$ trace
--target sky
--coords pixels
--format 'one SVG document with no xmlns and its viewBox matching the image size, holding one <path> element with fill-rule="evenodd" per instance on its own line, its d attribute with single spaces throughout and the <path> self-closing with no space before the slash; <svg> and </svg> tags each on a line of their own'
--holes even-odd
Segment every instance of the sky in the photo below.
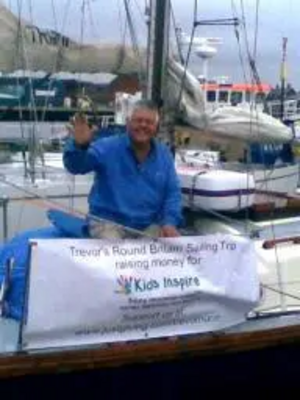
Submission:
<svg viewBox="0 0 300 400">
<path fill-rule="evenodd" d="M 203 20 L 241 16 L 241 5 L 244 4 L 249 50 L 253 53 L 254 45 L 256 13 L 256 7 L 258 2 L 258 18 L 256 64 L 261 81 L 274 85 L 279 82 L 280 64 L 282 53 L 282 37 L 288 37 L 287 50 L 288 80 L 296 89 L 300 90 L 300 56 L 298 48 L 300 28 L 299 20 L 300 16 L 300 0 L 214 0 L 208 1 L 198 0 L 197 5 L 197 20 Z M 17 11 L 17 4 L 23 3 L 22 15 L 35 24 L 42 27 L 56 29 L 78 40 L 83 36 L 85 42 L 116 42 L 120 43 L 123 37 L 125 16 L 123 0 L 85 0 L 84 15 L 82 5 L 84 0 L 5 0 L 7 4 L 13 11 Z M 239 49 L 233 27 L 229 26 L 212 27 L 208 26 L 201 26 L 196 29 L 196 36 L 222 37 L 222 43 L 218 47 L 218 52 L 209 64 L 208 74 L 210 78 L 221 76 L 227 76 L 229 80 L 234 82 L 244 80 L 244 74 L 239 55 Z M 193 18 L 194 0 L 172 0 L 176 23 L 187 33 L 191 33 Z M 134 21 L 140 44 L 146 43 L 146 32 L 144 18 L 145 0 L 131 0 Z M 190 69 L 197 75 L 202 73 L 202 61 L 197 57 L 192 55 Z M 245 52 L 246 47 L 245 37 L 241 29 L 241 46 L 244 62 L 247 68 Z M 82 20 L 85 24 L 82 30 Z M 246 80 L 250 79 L 247 73 Z"/>
</svg>

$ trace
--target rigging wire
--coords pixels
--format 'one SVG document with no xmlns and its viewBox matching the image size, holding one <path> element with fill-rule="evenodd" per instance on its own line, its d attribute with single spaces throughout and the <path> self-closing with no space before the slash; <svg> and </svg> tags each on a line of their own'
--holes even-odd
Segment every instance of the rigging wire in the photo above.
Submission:
<svg viewBox="0 0 300 400">
<path fill-rule="evenodd" d="M 31 23 L 34 19 L 33 16 L 33 11 L 32 0 L 28 0 L 29 14 Z"/>
<path fill-rule="evenodd" d="M 31 75 L 29 75 L 30 90 L 31 96 L 31 105 L 33 112 L 33 129 L 30 136 L 29 140 L 31 141 L 31 147 L 29 150 L 29 156 L 31 157 L 29 174 L 30 172 L 31 179 L 35 180 L 36 152 L 37 150 L 40 154 L 39 155 L 43 165 L 44 163 L 44 155 L 41 142 L 37 146 L 36 137 L 38 122 L 44 122 L 46 113 L 46 109 L 49 98 L 48 96 L 45 100 L 45 103 L 42 111 L 41 120 L 38 120 L 37 109 L 33 91 L 33 84 Z M 51 76 L 58 66 L 59 62 L 58 63 L 63 44 L 62 40 L 58 47 L 58 50 L 53 64 L 52 73 L 48 73 L 46 77 Z M 57 32 L 58 29 L 57 14 L 55 8 L 54 1 L 52 0 L 52 9 L 54 20 L 55 28 Z M 24 45 L 24 33 L 21 27 L 22 41 L 24 48 L 24 56 L 27 66 L 28 64 L 28 56 L 26 47 Z M 63 25 L 62 30 L 64 30 L 66 22 L 67 13 L 71 2 L 71 0 L 68 0 L 67 6 L 65 10 L 63 21 Z M 32 0 L 29 0 L 29 6 L 31 18 L 31 23 L 34 27 L 32 3 Z M 42 177 L 45 178 L 44 172 L 45 170 L 43 167 L 42 172 Z M 48 90 L 50 90 L 51 80 L 48 85 Z M 21 108 L 20 103 L 19 104 L 19 108 Z M 21 21 L 21 18 L 18 19 Z"/>
<path fill-rule="evenodd" d="M 256 4 L 255 21 L 255 27 L 254 40 L 253 57 L 255 60 L 257 56 L 257 52 L 258 36 L 259 18 L 259 13 L 260 1 L 258 0 L 256 0 Z"/>
<path fill-rule="evenodd" d="M 246 16 L 244 4 L 243 0 L 240 0 L 241 13 L 242 17 L 241 18 L 247 58 L 250 69 L 250 80 L 252 85 L 261 85 L 260 80 L 258 74 L 256 70 L 256 53 L 251 56 L 250 48 Z M 255 101 L 255 97 L 250 98 L 250 136 L 255 128 L 255 124 L 258 123 L 257 116 L 258 118 L 258 110 Z M 239 51 L 239 56 L 242 68 L 245 81 L 248 82 L 244 61 L 242 54 L 239 32 L 235 26 L 235 35 L 238 43 Z M 254 168 L 251 164 L 249 148 L 248 145 L 247 160 L 247 164 L 250 172 L 254 173 Z M 254 43 L 257 49 L 258 33 L 258 26 L 255 27 Z M 232 7 L 233 13 L 237 13 L 237 11 L 234 0 L 232 0 Z M 256 22 L 258 25 L 258 14 L 260 8 L 256 7 L 257 15 Z M 249 212 L 247 212 L 248 215 L 246 221 L 247 225 L 249 221 Z M 250 178 L 249 173 L 247 176 L 249 181 Z M 251 96 L 256 96 L 253 92 Z M 256 124 L 256 130 L 258 127 Z"/>
<path fill-rule="evenodd" d="M 245 82 L 248 83 L 248 79 L 245 65 L 245 61 L 243 56 L 243 52 L 240 39 L 240 33 L 237 25 L 234 25 L 234 31 L 238 46 L 238 53 L 244 79 Z M 245 222 L 245 226 L 246 232 L 250 232 L 250 218 L 249 207 L 246 208 Z M 231 5 L 233 16 L 234 17 L 238 18 L 238 20 L 240 20 L 234 0 L 231 0 Z M 250 110 L 251 114 L 250 115 L 250 135 L 252 134 L 253 130 L 253 110 L 252 105 L 251 103 Z M 250 175 L 248 170 L 247 177 L 247 186 L 249 189 L 250 183 Z M 247 158 L 249 157 L 247 154 Z M 247 161 L 249 161 L 248 158 Z M 249 146 L 248 149 L 249 151 Z"/>
<path fill-rule="evenodd" d="M 247 29 L 247 24 L 244 4 L 243 0 L 240 1 L 241 5 L 244 34 L 247 54 L 251 71 L 252 84 L 256 83 L 257 85 L 261 85 L 257 71 L 256 67 L 257 49 L 258 37 L 259 15 L 259 0 L 256 0 L 255 28 L 254 34 L 253 55 L 251 56 L 250 52 L 250 48 Z M 276 244 L 274 248 L 277 270 L 277 275 L 280 288 L 280 292 L 282 292 L 283 283 L 282 282 L 280 268 L 279 257 L 277 245 Z M 273 238 L 274 241 L 276 237 L 274 220 L 275 214 L 275 207 L 272 208 L 270 225 Z M 251 103 L 251 112 L 250 129 L 250 133 L 252 132 L 255 121 L 253 121 L 253 103 Z M 268 182 L 268 175 L 271 175 L 274 170 L 274 165 L 268 174 L 266 170 L 264 172 L 264 182 Z M 284 298 L 281 293 L 281 303 L 284 307 Z M 235 4 L 233 0 L 232 1 L 232 8 L 234 13 Z M 236 31 L 236 36 L 240 45 L 239 41 L 239 37 Z"/>
<path fill-rule="evenodd" d="M 54 27 L 56 32 L 59 30 L 57 16 L 54 0 L 51 0 L 51 6 L 53 17 L 54 23 Z M 46 118 L 46 110 L 49 102 L 50 96 L 46 96 L 43 109 L 42 111 L 41 122 L 44 122 Z M 56 56 L 52 70 L 52 73 L 56 71 L 54 70 L 57 69 L 59 62 L 60 53 L 60 49 L 59 48 Z M 48 87 L 48 91 L 50 90 L 51 86 L 51 80 L 49 80 Z"/>
<path fill-rule="evenodd" d="M 246 16 L 244 2 L 244 0 L 240 0 L 241 9 L 242 17 L 242 22 L 245 41 L 246 51 L 250 68 L 251 72 L 251 77 L 253 81 L 254 84 L 254 81 L 257 85 L 261 85 L 259 74 L 257 70 L 256 63 L 256 53 L 252 55 L 250 49 L 250 43 L 248 35 L 247 21 Z M 258 19 L 259 11 L 259 0 L 256 0 L 256 15 L 257 15 L 255 24 L 258 25 L 255 27 L 254 44 L 254 48 L 256 51 L 257 46 L 258 36 L 258 29 L 259 17 Z"/>
<path fill-rule="evenodd" d="M 242 17 L 242 25 L 244 29 L 243 30 L 245 40 L 246 50 L 249 59 L 250 57 L 251 59 L 251 55 L 249 41 L 247 23 L 245 10 L 244 1 L 242 0 L 240 0 L 240 4 Z"/>
<path fill-rule="evenodd" d="M 244 57 L 240 39 L 240 33 L 238 28 L 239 27 L 235 25 L 234 28 L 235 37 L 237 41 L 238 45 L 238 54 L 240 63 L 242 68 L 243 76 L 245 82 L 248 83 L 248 79 L 246 70 Z M 231 5 L 233 17 L 238 19 L 239 20 L 240 20 L 235 3 L 235 0 L 231 0 Z"/>
<path fill-rule="evenodd" d="M 82 0 L 81 11 L 80 29 L 80 38 L 79 40 L 81 47 L 83 46 L 85 30 L 84 31 L 85 25 L 85 20 L 86 6 L 88 1 L 86 0 Z M 83 58 L 79 59 L 82 60 L 82 59 Z M 81 68 L 80 69 L 81 71 Z"/>
<path fill-rule="evenodd" d="M 125 13 L 128 24 L 129 31 L 132 43 L 133 49 L 139 65 L 139 71 L 138 73 L 139 81 L 143 87 L 144 82 L 143 69 L 141 54 L 139 46 L 138 40 L 135 29 L 131 11 L 130 8 L 129 0 L 124 0 Z"/>
<path fill-rule="evenodd" d="M 91 30 L 94 37 L 97 38 L 99 37 L 96 26 L 94 19 L 93 12 L 90 0 L 87 0 L 87 6 L 88 18 L 89 16 Z"/>
<path fill-rule="evenodd" d="M 18 27 L 16 53 L 17 51 L 16 58 L 16 60 L 19 56 L 19 51 L 20 53 L 19 46 L 19 41 L 21 25 L 21 17 L 23 2 L 23 0 L 18 0 L 17 4 L 18 6 L 17 11 L 18 9 Z M 20 128 L 22 141 L 23 143 L 25 141 L 25 137 L 23 119 L 23 110 L 21 106 L 21 98 L 22 97 L 18 96 L 18 112 L 20 124 Z M 22 146 L 21 152 L 24 165 L 24 176 L 27 177 L 28 168 L 26 154 L 25 150 L 25 146 Z M 18 93 L 19 92 L 21 91 L 21 86 L 19 77 L 17 74 L 16 79 Z M 15 68 L 19 66 L 15 65 Z"/>
<path fill-rule="evenodd" d="M 300 301 L 300 296 L 297 296 L 290 293 L 286 292 L 283 290 L 274 288 L 269 285 L 265 284 L 260 285 L 265 289 L 273 292 L 282 296 L 285 296 L 290 298 L 291 299 L 295 300 Z M 293 283 L 295 283 L 294 281 Z M 299 283 L 298 281 L 297 283 Z"/>
<path fill-rule="evenodd" d="M 68 15 L 71 2 L 71 0 L 68 0 L 68 1 L 64 9 L 62 24 L 61 29 L 59 29 L 56 9 L 55 5 L 54 0 L 51 1 L 52 8 L 52 12 L 54 21 L 55 29 L 58 33 L 59 30 L 63 36 L 64 34 Z M 60 60 L 63 55 L 63 49 L 64 51 L 62 40 L 60 44 L 58 47 L 57 53 L 54 62 L 52 70 L 52 74 L 53 73 L 60 69 Z M 70 192 L 70 205 L 71 207 L 74 203 L 73 195 L 75 192 L 75 179 L 74 177 L 72 182 L 73 184 L 72 189 Z M 49 99 L 49 97 L 46 97 L 42 116 L 40 121 L 44 122 L 46 118 L 46 111 Z M 51 85 L 51 81 L 49 81 L 48 90 L 50 90 Z M 42 173 L 44 173 L 44 170 L 42 170 Z"/>
<path fill-rule="evenodd" d="M 183 76 L 181 82 L 179 93 L 175 110 L 179 110 L 180 108 L 180 104 L 183 92 L 186 76 L 187 71 L 189 64 L 192 49 L 193 43 L 194 45 L 194 40 L 197 24 L 196 25 L 198 12 L 197 0 L 194 0 L 193 21 L 193 23 L 191 31 L 190 40 L 187 53 L 186 59 L 184 65 L 184 71 Z"/>
<path fill-rule="evenodd" d="M 17 4 L 18 20 L 17 46 L 17 56 L 16 58 L 17 62 L 17 66 L 19 67 L 18 63 L 18 59 L 21 54 L 21 59 L 23 62 L 23 56 L 25 59 L 25 52 L 23 38 L 23 30 L 21 25 L 22 17 L 23 4 L 23 0 L 18 0 Z M 24 167 L 24 175 L 27 179 L 28 173 L 32 182 L 32 165 L 30 165 L 30 160 L 27 160 L 25 144 L 24 144 L 21 149 L 22 158 Z M 20 123 L 20 128 L 22 143 L 25 143 L 25 132 L 25 127 L 23 121 L 23 114 L 21 100 L 21 96 L 18 96 L 18 111 Z M 20 208 L 17 220 L 18 222 L 18 227 L 24 211 L 24 205 Z M 18 74 L 17 73 L 16 80 L 18 92 L 20 92 L 22 88 Z M 31 6 L 29 11 L 32 19 L 32 5 L 30 0 L 29 6 Z M 19 48 L 21 44 L 21 49 Z"/>
<path fill-rule="evenodd" d="M 51 76 L 59 67 L 59 59 L 61 56 L 61 51 L 63 50 L 62 41 L 58 47 L 58 50 L 56 55 L 54 59 L 54 62 L 51 73 L 47 74 Z M 53 16 L 54 20 L 55 30 L 57 31 L 59 30 L 58 26 L 57 15 L 55 7 L 54 0 L 52 0 L 51 3 Z M 70 6 L 71 0 L 68 0 L 67 6 L 66 6 L 63 19 L 62 32 L 64 31 L 66 23 L 66 17 Z M 44 122 L 45 119 L 46 109 L 49 99 L 49 97 L 46 97 L 44 106 L 43 108 L 41 117 L 40 122 Z M 36 106 L 34 99 L 33 92 L 31 96 L 32 98 L 32 106 L 34 110 L 34 120 L 36 124 L 38 121 Z M 31 19 L 31 23 L 33 26 L 33 13 L 32 0 L 29 0 L 29 6 Z M 49 82 L 48 89 L 49 90 L 50 90 L 51 82 Z M 32 79 L 31 81 L 31 90 L 32 88 Z M 28 58 L 27 61 L 28 63 Z"/>
<path fill-rule="evenodd" d="M 250 46 L 248 37 L 246 17 L 245 12 L 244 1 L 240 0 L 243 22 L 247 54 L 251 70 L 252 82 L 261 85 L 260 79 L 257 70 L 256 63 L 258 36 L 259 12 L 259 0 L 256 0 L 256 12 L 255 25 L 254 44 L 253 48 L 254 52 L 252 57 L 250 50 Z M 276 261 L 276 266 L 278 283 L 280 288 L 280 291 L 283 292 L 283 284 L 281 272 L 281 268 L 279 258 L 278 246 L 275 243 L 274 250 L 274 254 Z M 274 241 L 276 238 L 274 219 L 275 217 L 275 207 L 272 207 L 271 211 L 270 226 L 273 237 Z M 285 306 L 284 295 L 281 295 L 281 304 L 284 309 Z M 264 170 L 264 180 L 266 183 L 268 179 L 267 175 L 267 171 Z M 274 171 L 275 166 L 274 165 L 271 171 Z"/>
<path fill-rule="evenodd" d="M 121 4 L 122 0 L 118 0 L 118 16 L 119 24 L 118 24 L 120 31 L 120 37 L 122 45 L 122 47 L 125 47 L 126 45 L 126 38 L 128 26 L 128 23 L 127 18 L 122 19 L 124 18 L 122 16 L 123 4 Z"/>
<path fill-rule="evenodd" d="M 174 9 L 172 1 L 170 1 L 171 20 L 172 20 L 175 37 L 176 45 L 180 62 L 183 66 L 184 62 L 184 57 L 182 51 L 182 47 L 180 41 L 180 37 L 176 20 Z"/>
<path fill-rule="evenodd" d="M 138 1 L 136 0 L 134 0 L 136 7 L 139 13 L 142 20 L 144 19 L 144 13 Z"/>
<path fill-rule="evenodd" d="M 30 98 L 30 102 L 31 106 L 30 111 L 33 117 L 32 129 L 30 131 L 30 135 L 29 139 L 31 143 L 30 143 L 33 147 L 35 153 L 35 135 L 37 128 L 37 120 L 38 120 L 36 104 L 34 94 L 32 76 L 30 72 L 28 76 Z M 28 53 L 26 45 L 26 41 L 25 34 L 24 30 L 21 25 L 22 3 L 19 2 L 20 7 L 19 12 L 19 29 L 21 46 L 22 58 L 22 62 L 24 58 L 25 67 L 24 65 L 22 69 L 27 69 L 29 65 Z M 29 172 L 30 176 L 33 181 L 35 177 L 34 164 L 34 158 L 36 155 L 31 152 L 29 160 L 29 168 L 30 166 Z M 28 3 L 30 9 L 31 0 Z M 33 25 L 33 21 L 31 20 L 31 24 Z M 31 17 L 33 17 L 32 12 L 31 13 Z"/>
</svg>

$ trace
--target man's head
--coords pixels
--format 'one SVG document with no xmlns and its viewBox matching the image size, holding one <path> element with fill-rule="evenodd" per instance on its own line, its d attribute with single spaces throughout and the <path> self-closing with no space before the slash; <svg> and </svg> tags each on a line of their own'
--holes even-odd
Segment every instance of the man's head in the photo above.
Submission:
<svg viewBox="0 0 300 400">
<path fill-rule="evenodd" d="M 151 101 L 145 100 L 139 100 L 134 106 L 131 114 L 127 124 L 128 133 L 134 143 L 138 145 L 144 145 L 149 143 L 152 138 L 156 135 L 159 122 L 159 113 L 158 109 Z"/>
</svg>

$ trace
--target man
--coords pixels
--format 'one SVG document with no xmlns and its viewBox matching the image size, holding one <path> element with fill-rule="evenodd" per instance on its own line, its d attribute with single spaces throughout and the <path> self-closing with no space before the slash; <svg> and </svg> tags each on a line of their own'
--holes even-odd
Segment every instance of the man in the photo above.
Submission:
<svg viewBox="0 0 300 400">
<path fill-rule="evenodd" d="M 93 133 L 84 117 L 76 118 L 73 136 L 66 144 L 63 157 L 65 167 L 71 174 L 84 174 L 95 171 L 94 183 L 89 196 L 89 206 L 91 215 L 110 222 L 111 223 L 99 223 L 97 219 L 90 218 L 90 233 L 92 237 L 113 238 L 123 238 L 134 230 L 141 231 L 150 236 L 169 237 L 175 237 L 179 235 L 177 228 L 181 221 L 181 192 L 171 153 L 167 147 L 155 139 L 159 122 L 159 114 L 157 108 L 148 101 L 142 100 L 135 105 L 127 124 L 127 134 L 93 141 Z M 120 225 L 130 230 L 121 230 Z"/>
</svg>

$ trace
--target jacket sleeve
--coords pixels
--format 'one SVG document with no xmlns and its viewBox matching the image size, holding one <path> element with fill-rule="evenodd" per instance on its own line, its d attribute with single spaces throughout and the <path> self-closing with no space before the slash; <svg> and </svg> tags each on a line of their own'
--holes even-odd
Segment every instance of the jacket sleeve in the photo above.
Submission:
<svg viewBox="0 0 300 400">
<path fill-rule="evenodd" d="M 64 149 L 63 156 L 63 163 L 68 172 L 72 174 L 85 174 L 94 171 L 102 167 L 103 161 L 100 152 L 95 150 L 95 148 L 92 144 L 85 147 L 76 145 L 73 138 L 70 138 L 67 142 Z"/>
<path fill-rule="evenodd" d="M 164 226 L 168 225 L 177 226 L 181 225 L 183 220 L 182 215 L 182 204 L 181 189 L 179 179 L 177 175 L 175 167 L 173 158 L 171 154 L 168 149 L 166 164 L 167 179 L 166 184 L 165 194 L 163 208 L 161 225 Z"/>
</svg>

